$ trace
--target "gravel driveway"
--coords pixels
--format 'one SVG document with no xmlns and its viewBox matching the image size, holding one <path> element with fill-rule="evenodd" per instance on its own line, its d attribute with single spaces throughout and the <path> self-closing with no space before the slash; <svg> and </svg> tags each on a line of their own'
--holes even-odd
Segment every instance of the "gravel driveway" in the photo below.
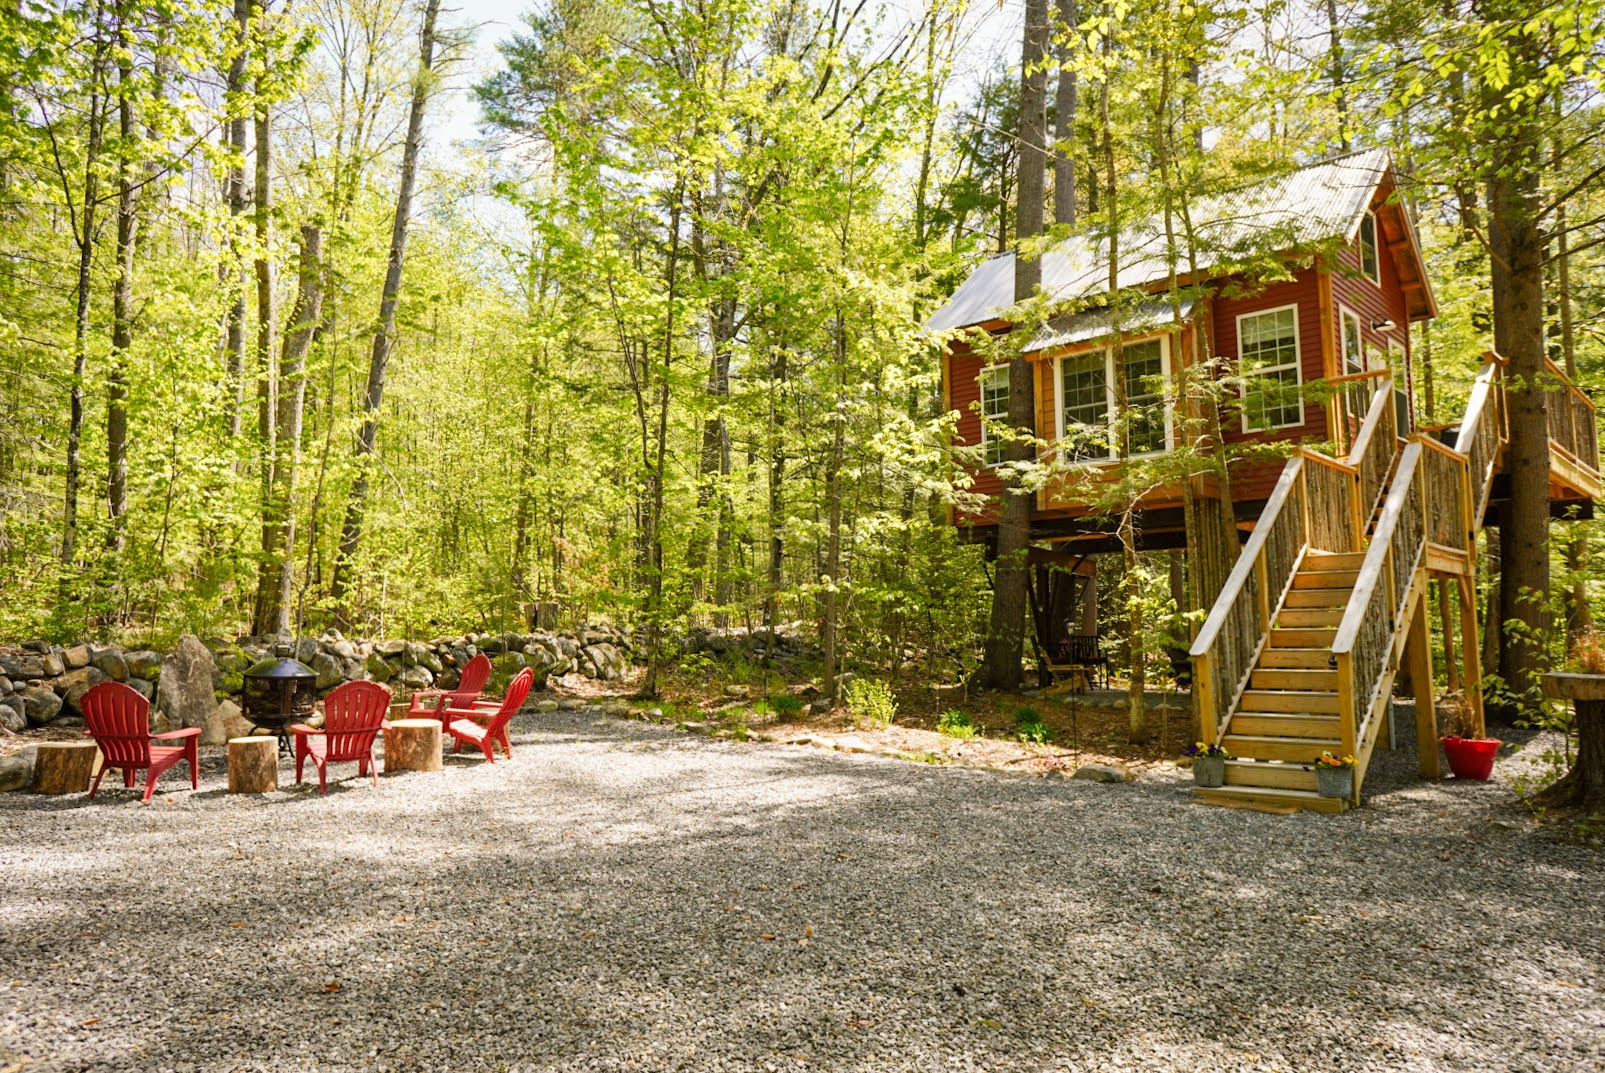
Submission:
<svg viewBox="0 0 1605 1073">
<path fill-rule="evenodd" d="M 1555 843 L 1508 808 L 1504 786 L 1413 783 L 1403 753 L 1383 760 L 1368 808 L 1343 816 L 1277 816 L 1192 806 L 1178 773 L 1115 786 L 1013 776 L 785 746 L 717 741 L 582 712 L 516 722 L 512 763 L 450 760 L 444 773 L 382 777 L 377 790 L 344 765 L 327 798 L 304 786 L 257 799 L 225 796 L 220 756 L 209 758 L 198 794 L 172 775 L 152 807 L 115 785 L 94 801 L 12 794 L 0 799 L 0 1070 L 810 1070 L 1440 1070 L 1449 1071 L 1605 1069 L 1605 861 L 1596 850 Z"/>
</svg>

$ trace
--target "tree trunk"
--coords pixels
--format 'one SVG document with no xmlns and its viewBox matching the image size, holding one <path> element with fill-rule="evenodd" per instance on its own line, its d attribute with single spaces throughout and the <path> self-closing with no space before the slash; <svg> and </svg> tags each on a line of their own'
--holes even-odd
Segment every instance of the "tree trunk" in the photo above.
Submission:
<svg viewBox="0 0 1605 1073">
<path fill-rule="evenodd" d="M 1347 99 L 1345 65 L 1336 0 L 1325 0 L 1328 19 L 1329 46 L 1328 50 L 1329 72 L 1335 94 L 1338 119 L 1338 141 L 1340 150 L 1346 154 L 1351 148 L 1349 109 Z"/>
<path fill-rule="evenodd" d="M 245 170 L 247 120 L 244 96 L 251 21 L 260 11 L 259 0 L 234 0 L 236 50 L 228 68 L 225 97 L 227 108 L 227 141 L 231 156 L 226 187 L 230 219 L 228 244 L 231 252 L 229 273 L 230 301 L 226 324 L 227 372 L 234 396 L 229 425 L 231 439 L 241 434 L 245 386 L 245 351 L 246 303 L 241 235 L 242 221 L 247 209 Z"/>
<path fill-rule="evenodd" d="M 1054 179 L 1054 221 L 1056 225 L 1073 226 L 1077 223 L 1078 210 L 1073 153 L 1078 92 L 1076 71 L 1070 66 L 1073 59 L 1069 33 L 1077 24 L 1076 0 L 1057 0 L 1058 39 L 1054 48 L 1057 71 L 1055 103 L 1056 137 L 1053 157 Z"/>
<path fill-rule="evenodd" d="M 386 274 L 376 331 L 373 340 L 364 404 L 364 416 L 356 451 L 357 472 L 354 478 L 335 565 L 331 593 L 343 620 L 349 621 L 348 609 L 344 607 L 361 539 L 387 366 L 394 341 L 396 315 L 426 107 L 433 84 L 431 72 L 436 40 L 435 26 L 441 0 L 427 0 L 421 29 L 419 66 L 414 80 Z"/>
<path fill-rule="evenodd" d="M 839 649 L 839 628 L 842 515 L 841 475 L 845 452 L 845 409 L 848 387 L 846 328 L 845 319 L 838 308 L 833 328 L 834 346 L 838 368 L 835 400 L 831 411 L 832 441 L 826 468 L 827 537 L 824 568 L 825 584 L 821 633 L 824 667 L 822 690 L 826 698 L 834 704 L 840 701 L 837 692 Z"/>
<path fill-rule="evenodd" d="M 95 211 L 99 196 L 99 158 L 104 132 L 106 97 L 104 90 L 105 42 L 101 24 L 101 9 L 97 6 L 95 16 L 95 38 L 89 92 L 82 204 L 75 237 L 79 253 L 75 307 L 74 362 L 70 393 L 70 408 L 65 480 L 61 560 L 69 565 L 75 560 L 78 531 L 78 501 L 81 479 L 81 443 L 84 414 L 84 380 L 87 374 L 87 358 L 95 235 Z"/>
<path fill-rule="evenodd" d="M 297 300 L 284 338 L 274 424 L 275 462 L 263 519 L 263 551 L 256 603 L 256 633 L 289 631 L 294 576 L 295 492 L 303 420 L 306 379 L 306 361 L 321 314 L 323 291 L 323 266 L 321 262 L 321 229 L 314 224 L 302 227 Z"/>
<path fill-rule="evenodd" d="M 1018 339 L 1009 366 L 1009 423 L 1013 431 L 1004 451 L 1007 467 L 997 529 L 997 554 L 992 605 L 984 658 L 984 677 L 995 689 L 1017 689 L 1022 677 L 1021 654 L 1027 606 L 1027 554 L 1033 496 L 1021 486 L 1020 475 L 1015 469 L 1034 457 L 1034 412 L 1033 369 L 1017 349 L 1032 335 L 1032 325 L 1023 323 L 1014 330 Z M 1046 154 L 1046 59 L 1049 34 L 1047 0 L 1027 0 L 1022 53 L 1022 76 L 1014 299 L 1017 305 L 1030 299 L 1040 287 L 1041 261 L 1017 246 L 1041 234 L 1043 225 Z"/>
<path fill-rule="evenodd" d="M 254 158 L 253 223 L 255 235 L 255 274 L 257 305 L 256 374 L 259 492 L 262 520 L 258 592 L 252 632 L 260 636 L 281 628 L 278 624 L 284 610 L 276 600 L 281 563 L 277 562 L 275 545 L 279 536 L 279 519 L 273 503 L 277 448 L 274 361 L 273 349 L 276 330 L 276 280 L 271 251 L 272 169 L 271 105 L 261 76 L 254 85 Z M 269 62 L 264 45 L 264 66 Z M 261 12 L 258 7 L 257 16 L 259 31 Z"/>
<path fill-rule="evenodd" d="M 1593 818 L 1605 818 L 1605 700 L 1575 700 L 1575 727 L 1578 739 L 1578 751 L 1571 770 L 1558 781 L 1535 798 L 1535 804 L 1550 808 L 1579 808 Z"/>
<path fill-rule="evenodd" d="M 106 428 L 108 515 L 107 548 L 121 552 L 125 541 L 124 515 L 128 507 L 126 450 L 128 425 L 126 364 L 132 341 L 132 283 L 136 235 L 136 206 L 133 153 L 134 123 L 132 95 L 132 61 L 124 10 L 117 13 L 118 72 L 118 193 L 116 231 L 117 274 L 113 297 L 112 351 L 108 371 Z"/>
</svg>

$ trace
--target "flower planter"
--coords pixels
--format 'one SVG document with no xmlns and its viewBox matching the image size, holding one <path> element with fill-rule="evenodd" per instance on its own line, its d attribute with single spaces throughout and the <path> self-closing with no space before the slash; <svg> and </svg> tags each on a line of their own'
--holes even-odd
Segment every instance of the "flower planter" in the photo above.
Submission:
<svg viewBox="0 0 1605 1073">
<path fill-rule="evenodd" d="M 1353 791 L 1353 766 L 1331 767 L 1317 765 L 1315 769 L 1319 796 L 1329 798 L 1346 798 L 1351 796 Z"/>
<path fill-rule="evenodd" d="M 1445 737 L 1440 739 L 1452 771 L 1457 779 L 1476 781 L 1485 781 L 1490 777 L 1498 748 L 1502 743 L 1501 739 L 1484 738 L 1472 739 L 1456 737 Z"/>
<path fill-rule="evenodd" d="M 1225 758 L 1200 756 L 1193 759 L 1193 774 L 1196 786 L 1203 788 L 1217 788 L 1224 785 L 1225 775 Z"/>
</svg>

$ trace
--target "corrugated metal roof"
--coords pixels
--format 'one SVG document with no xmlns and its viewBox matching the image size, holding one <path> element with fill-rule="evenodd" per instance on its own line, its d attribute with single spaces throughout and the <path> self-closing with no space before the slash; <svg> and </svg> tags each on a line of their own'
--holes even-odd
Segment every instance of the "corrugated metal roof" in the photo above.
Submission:
<svg viewBox="0 0 1605 1073">
<path fill-rule="evenodd" d="M 1371 149 L 1314 164 L 1275 178 L 1202 200 L 1193 208 L 1194 229 L 1199 239 L 1198 267 L 1205 270 L 1248 256 L 1317 243 L 1336 237 L 1351 241 L 1374 192 L 1391 165 L 1386 150 Z M 996 255 L 979 265 L 925 325 L 926 332 L 937 333 L 999 319 L 1000 312 L 1013 305 L 1014 252 Z M 1086 235 L 1070 237 L 1042 256 L 1042 287 L 1055 303 L 1083 299 L 1108 287 L 1108 271 L 1102 243 Z M 1167 278 L 1169 267 L 1162 218 L 1151 218 L 1122 232 L 1119 288 L 1134 287 Z"/>
<path fill-rule="evenodd" d="M 1040 328 L 1036 335 L 1022 350 L 1027 354 L 1058 347 L 1095 340 L 1112 334 L 1112 319 L 1107 307 L 1058 316 Z M 1173 320 L 1173 311 L 1169 301 L 1145 302 L 1122 313 L 1122 330 L 1125 335 L 1137 334 L 1170 325 Z M 1185 298 L 1180 304 L 1181 318 L 1186 321 L 1191 315 L 1193 301 Z"/>
</svg>

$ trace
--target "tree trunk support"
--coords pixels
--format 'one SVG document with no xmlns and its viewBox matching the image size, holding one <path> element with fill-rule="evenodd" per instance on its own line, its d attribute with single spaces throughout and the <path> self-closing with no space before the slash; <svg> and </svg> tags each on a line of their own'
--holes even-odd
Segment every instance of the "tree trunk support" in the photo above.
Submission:
<svg viewBox="0 0 1605 1073">
<path fill-rule="evenodd" d="M 228 739 L 228 792 L 232 794 L 262 793 L 278 790 L 278 740 L 269 734 Z"/>
<path fill-rule="evenodd" d="M 69 742 L 42 742 L 38 745 L 32 784 L 33 793 L 55 795 L 86 792 L 101 757 L 98 747 L 92 742 Z"/>
</svg>

